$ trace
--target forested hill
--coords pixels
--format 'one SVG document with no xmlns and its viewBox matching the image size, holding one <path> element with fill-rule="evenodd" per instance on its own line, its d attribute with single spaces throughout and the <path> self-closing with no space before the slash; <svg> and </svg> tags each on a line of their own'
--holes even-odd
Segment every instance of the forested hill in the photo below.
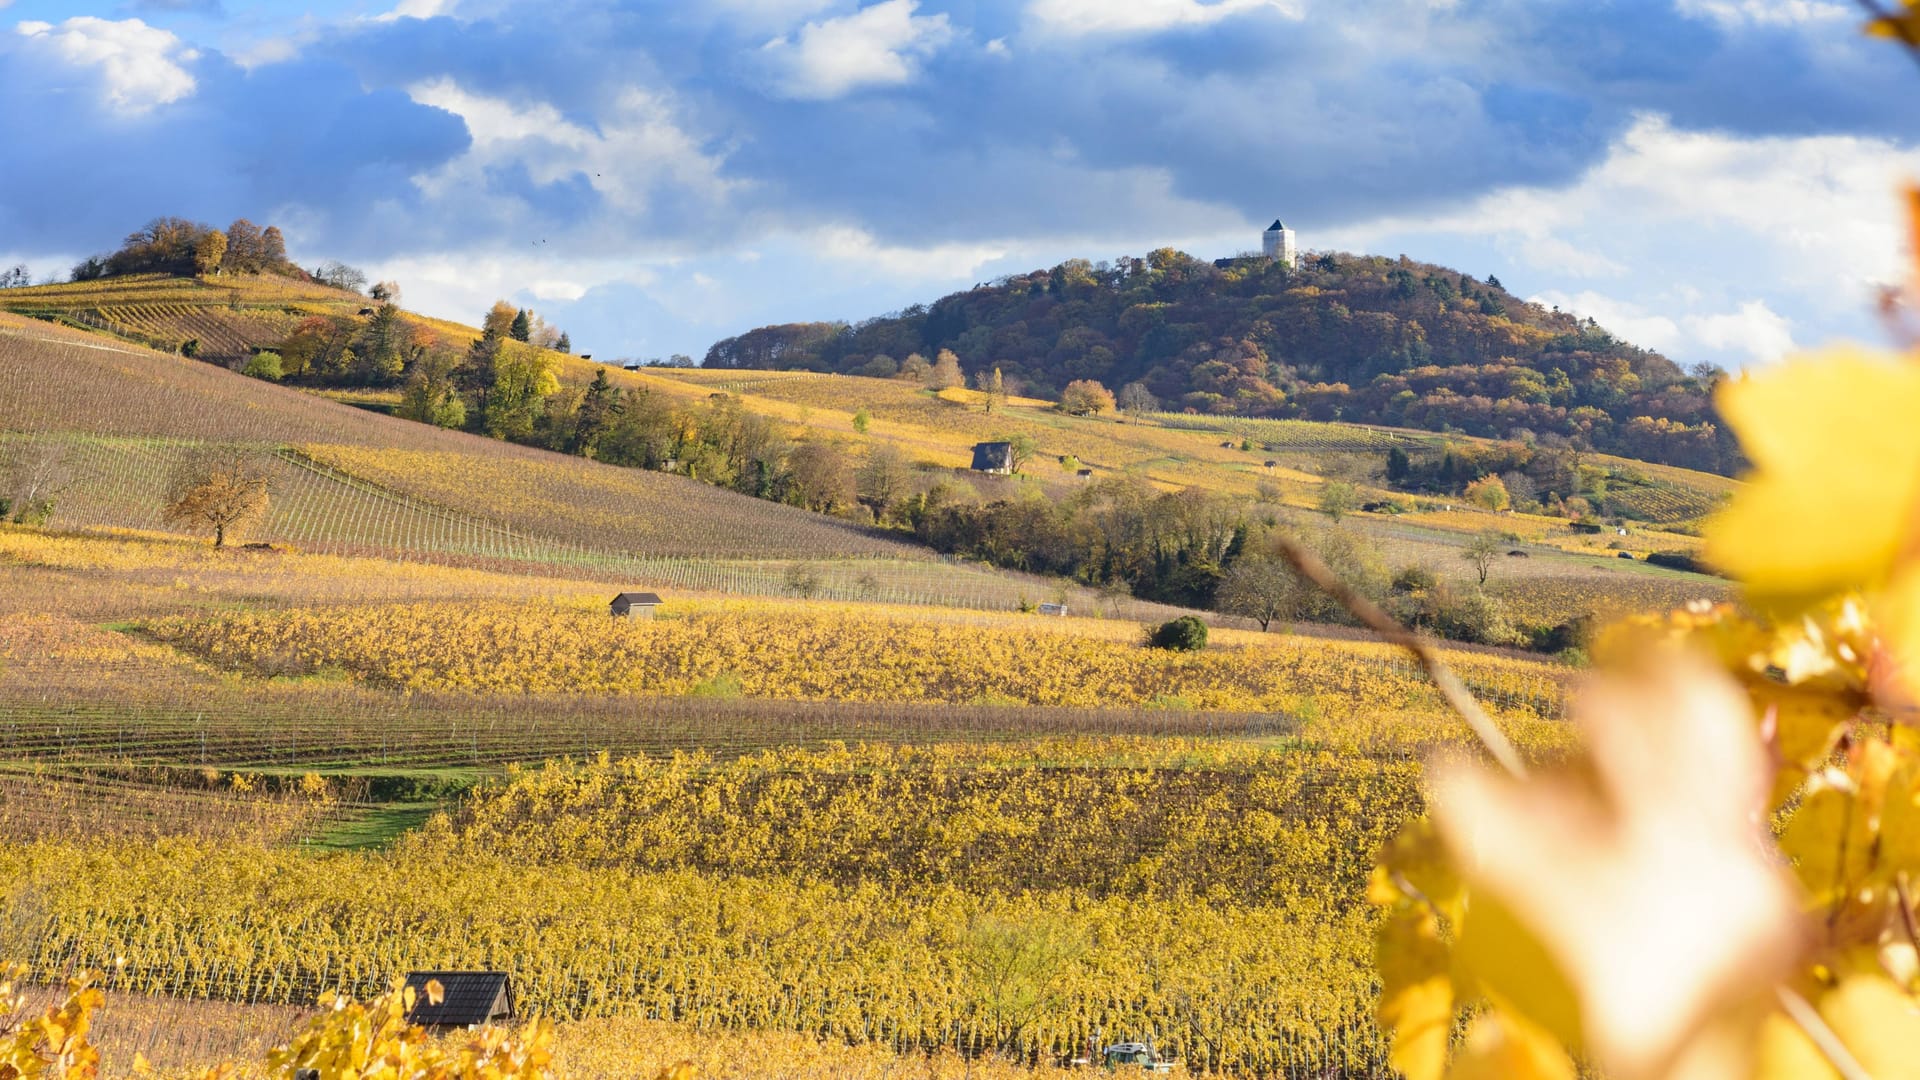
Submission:
<svg viewBox="0 0 1920 1080">
<path fill-rule="evenodd" d="M 1576 439 L 1596 450 L 1725 474 L 1739 465 L 1738 450 L 1712 410 L 1711 387 L 1723 373 L 1705 364 L 1688 373 L 1666 357 L 1616 339 L 1595 323 L 1518 299 L 1497 282 L 1410 260 L 1331 253 L 1307 255 L 1297 269 L 1259 258 L 1204 262 L 1169 248 L 1098 265 L 1076 259 L 857 324 L 811 323 L 765 327 L 715 344 L 704 359 L 707 367 L 799 369 L 918 378 L 928 360 L 949 349 L 969 375 L 995 368 L 1030 396 L 1054 395 L 1074 380 L 1091 379 L 1121 393 L 1122 403 L 1204 413 L 1362 422 L 1498 437 Z"/>
</svg>

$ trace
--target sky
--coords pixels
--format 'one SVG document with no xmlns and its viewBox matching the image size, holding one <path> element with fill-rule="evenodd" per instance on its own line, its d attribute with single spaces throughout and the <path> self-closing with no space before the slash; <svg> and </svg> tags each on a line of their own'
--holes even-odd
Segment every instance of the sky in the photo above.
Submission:
<svg viewBox="0 0 1920 1080">
<path fill-rule="evenodd" d="M 1837 337 L 1879 341 L 1873 291 L 1901 273 L 1898 186 L 1920 175 L 1920 69 L 1888 45 L 1861 37 L 1854 0 L 335 0 L 0 0 L 0 261 L 50 278 L 159 215 L 278 224 L 304 266 L 335 258 L 401 284 L 406 307 L 473 323 L 499 297 L 536 310 L 597 359 L 702 356 L 712 341 L 772 322 L 867 318 L 1067 258 L 1109 259 L 1170 245 L 1207 258 L 1252 250 L 1275 217 L 1297 231 L 1301 248 L 1412 257 L 1498 278 L 1514 293 L 1578 313 L 1684 364 L 1756 365 Z"/>
</svg>

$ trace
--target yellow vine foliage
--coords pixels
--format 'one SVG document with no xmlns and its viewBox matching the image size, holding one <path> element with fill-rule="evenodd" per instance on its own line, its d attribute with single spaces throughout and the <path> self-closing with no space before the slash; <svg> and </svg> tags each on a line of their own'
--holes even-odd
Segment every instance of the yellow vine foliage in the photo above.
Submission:
<svg viewBox="0 0 1920 1080">
<path fill-rule="evenodd" d="M 1884 355 L 1844 346 L 1742 377 L 1723 386 L 1720 401 L 1756 468 L 1706 537 L 1709 557 L 1739 577 L 1746 605 L 1701 605 L 1616 626 L 1595 647 L 1605 673 L 1576 702 L 1584 748 L 1568 766 L 1523 778 L 1442 762 L 1431 777 L 1433 816 L 1410 823 L 1381 853 L 1368 892 L 1385 916 L 1377 937 L 1381 1025 L 1392 1033 L 1391 1063 L 1413 1080 L 1489 1075 L 1570 1077 L 1576 1057 L 1623 1078 L 1915 1076 L 1912 1049 L 1920 1038 L 1920 510 L 1920 355 Z"/>
</svg>

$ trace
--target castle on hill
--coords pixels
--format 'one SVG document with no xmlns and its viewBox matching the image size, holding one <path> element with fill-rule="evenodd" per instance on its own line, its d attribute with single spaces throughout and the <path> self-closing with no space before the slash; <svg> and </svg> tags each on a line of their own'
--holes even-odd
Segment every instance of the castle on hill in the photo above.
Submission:
<svg viewBox="0 0 1920 1080">
<path fill-rule="evenodd" d="M 1270 260 L 1275 260 L 1290 268 L 1297 266 L 1296 233 L 1277 219 L 1263 234 L 1263 255 Z"/>
<path fill-rule="evenodd" d="M 1261 256 L 1248 255 L 1215 260 L 1213 265 L 1222 269 L 1260 259 L 1270 262 L 1277 262 L 1290 269 L 1298 267 L 1298 252 L 1295 232 L 1277 219 L 1262 235 Z"/>
</svg>

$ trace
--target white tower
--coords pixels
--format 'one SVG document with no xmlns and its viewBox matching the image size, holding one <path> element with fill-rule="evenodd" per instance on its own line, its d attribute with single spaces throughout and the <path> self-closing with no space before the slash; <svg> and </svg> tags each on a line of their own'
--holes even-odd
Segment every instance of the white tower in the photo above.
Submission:
<svg viewBox="0 0 1920 1080">
<path fill-rule="evenodd" d="M 1297 266 L 1296 236 L 1293 230 L 1287 228 L 1277 219 L 1263 234 L 1263 253 L 1267 258 L 1276 260 L 1289 268 Z"/>
</svg>

